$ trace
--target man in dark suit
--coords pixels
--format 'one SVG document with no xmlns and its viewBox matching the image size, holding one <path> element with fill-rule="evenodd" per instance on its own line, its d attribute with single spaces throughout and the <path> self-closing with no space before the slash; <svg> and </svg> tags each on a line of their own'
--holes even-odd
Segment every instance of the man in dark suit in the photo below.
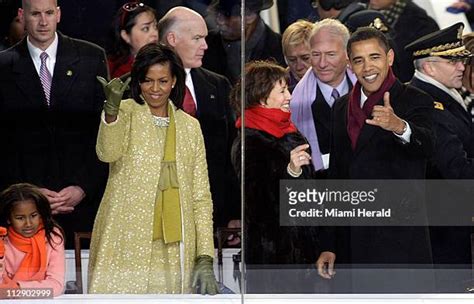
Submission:
<svg viewBox="0 0 474 304">
<path fill-rule="evenodd" d="M 292 102 L 290 103 L 292 115 L 292 120 L 303 135 L 307 138 L 312 150 L 312 162 L 315 170 L 328 169 L 330 150 L 331 109 L 338 98 L 350 92 L 355 81 L 355 75 L 347 67 L 348 61 L 346 47 L 350 35 L 348 30 L 340 21 L 330 18 L 315 23 L 313 27 L 309 41 L 311 53 L 311 67 L 296 86 L 293 92 Z"/>
<path fill-rule="evenodd" d="M 403 84 L 396 79 L 391 69 L 394 59 L 394 53 L 383 33 L 373 28 L 364 27 L 358 29 L 348 41 L 348 53 L 351 67 L 358 80 L 350 94 L 344 96 L 334 105 L 333 112 L 331 154 L 328 177 L 335 179 L 387 179 L 396 184 L 396 179 L 424 179 L 427 160 L 432 153 L 434 140 L 431 128 L 430 112 L 432 100 L 429 96 L 414 88 Z M 347 253 L 340 251 L 340 256 L 349 256 L 347 261 L 351 264 L 353 292 L 430 292 L 433 287 L 433 278 L 429 270 L 423 269 L 416 272 L 416 268 L 430 267 L 432 262 L 428 230 L 426 226 L 395 226 L 355 226 L 349 227 L 345 238 L 337 239 L 334 234 L 324 237 L 322 243 L 324 250 L 317 262 L 319 273 L 326 278 L 331 278 L 335 259 L 339 254 L 336 250 L 336 242 L 346 242 Z M 426 212 L 423 202 L 416 201 L 419 216 L 426 221 Z M 394 201 L 393 208 L 404 208 L 403 201 Z M 414 189 L 400 189 L 408 192 Z"/>
<path fill-rule="evenodd" d="M 183 105 L 184 109 L 199 120 L 204 137 L 210 184 L 214 207 L 214 227 L 227 227 L 230 220 L 235 220 L 239 219 L 240 203 L 237 180 L 230 161 L 230 149 L 237 130 L 234 125 L 234 116 L 229 103 L 230 84 L 226 78 L 201 67 L 204 54 L 207 48 L 206 38 L 207 34 L 207 27 L 201 15 L 191 9 L 183 7 L 176 7 L 170 10 L 158 23 L 160 41 L 172 47 L 181 59 L 186 72 L 186 93 Z"/>
<path fill-rule="evenodd" d="M 206 39 L 209 48 L 203 59 L 203 66 L 208 69 L 217 73 L 224 75 L 233 83 L 240 77 L 241 24 L 242 18 L 240 14 L 241 0 L 214 0 L 211 4 L 210 9 L 215 14 L 215 18 L 217 29 L 210 32 Z M 246 62 L 254 60 L 274 60 L 282 66 L 286 65 L 283 55 L 281 41 L 281 35 L 273 31 L 263 20 L 260 16 L 260 11 L 267 9 L 273 6 L 273 0 L 247 0 L 245 3 L 246 14 L 243 18 L 245 25 L 246 41 L 245 50 Z"/>
<path fill-rule="evenodd" d="M 449 27 L 425 36 L 409 44 L 406 48 L 415 58 L 415 74 L 410 84 L 426 92 L 434 99 L 433 110 L 434 129 L 436 134 L 435 153 L 429 164 L 427 175 L 427 179 L 474 179 L 474 162 L 473 127 L 470 115 L 462 97 L 456 89 L 461 89 L 466 60 L 473 55 L 464 47 L 462 39 L 463 23 L 458 23 Z M 472 267 L 470 234 L 472 228 L 467 226 L 453 226 L 446 223 L 442 226 L 434 226 L 441 223 L 434 223 L 430 230 L 434 261 L 437 268 L 437 289 L 441 292 L 465 292 L 466 282 L 471 279 L 471 271 Z M 460 209 L 462 201 L 454 199 L 452 191 L 445 191 L 440 194 L 437 190 L 436 197 L 444 196 L 446 209 L 437 209 L 433 212 L 445 215 L 453 214 L 453 209 Z M 464 197 L 472 197 L 469 193 L 458 189 L 457 193 L 464 192 Z M 458 225 L 462 221 L 455 221 Z"/>
<path fill-rule="evenodd" d="M 67 248 L 73 247 L 73 231 L 87 231 L 91 230 L 106 179 L 106 167 L 99 162 L 95 154 L 95 144 L 100 112 L 105 98 L 100 85 L 96 80 L 97 75 L 108 77 L 104 51 L 96 45 L 70 38 L 56 31 L 57 24 L 60 20 L 61 13 L 56 0 L 24 0 L 18 14 L 24 22 L 28 35 L 18 44 L 0 54 L 0 138 L 4 144 L 0 153 L 0 184 L 2 188 L 12 183 L 29 182 L 38 185 L 49 200 L 55 218 L 66 231 Z"/>
</svg>

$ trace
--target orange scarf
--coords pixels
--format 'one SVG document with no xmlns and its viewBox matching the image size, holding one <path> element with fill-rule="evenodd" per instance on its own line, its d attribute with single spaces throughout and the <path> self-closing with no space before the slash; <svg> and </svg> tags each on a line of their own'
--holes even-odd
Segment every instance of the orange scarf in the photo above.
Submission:
<svg viewBox="0 0 474 304">
<path fill-rule="evenodd" d="M 12 286 L 13 282 L 15 286 L 17 281 L 37 281 L 44 280 L 45 278 L 47 266 L 46 261 L 46 239 L 44 227 L 41 223 L 36 234 L 32 237 L 27 238 L 16 232 L 15 232 L 11 226 L 8 229 L 8 237 L 11 244 L 17 249 L 26 254 L 14 276 L 13 279 L 6 278 L 6 276 L 3 277 L 3 283 Z"/>
</svg>

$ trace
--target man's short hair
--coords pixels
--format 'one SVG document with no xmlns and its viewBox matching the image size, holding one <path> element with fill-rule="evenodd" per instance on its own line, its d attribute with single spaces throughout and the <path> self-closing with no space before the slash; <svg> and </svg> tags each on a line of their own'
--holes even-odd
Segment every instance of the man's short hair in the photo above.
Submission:
<svg viewBox="0 0 474 304">
<path fill-rule="evenodd" d="M 31 0 L 22 0 L 22 8 L 25 9 L 25 8 L 30 6 L 30 4 Z M 56 8 L 58 5 L 58 1 L 56 0 L 54 0 Z"/>
<path fill-rule="evenodd" d="M 372 39 L 376 39 L 380 45 L 386 53 L 391 49 L 389 42 L 386 36 L 380 31 L 374 28 L 370 27 L 361 27 L 354 32 L 349 39 L 347 46 L 347 51 L 349 58 L 351 54 L 351 47 L 353 43 Z"/>
<path fill-rule="evenodd" d="M 164 17 L 160 19 L 157 25 L 159 34 L 158 32 L 159 41 L 164 44 L 168 44 L 167 37 L 166 39 L 167 34 L 173 30 L 177 24 L 178 18 L 175 16 L 167 16 L 165 15 Z"/>
<path fill-rule="evenodd" d="M 350 36 L 350 34 L 346 26 L 342 24 L 339 20 L 328 18 L 317 22 L 314 24 L 313 29 L 310 36 L 310 40 L 311 42 L 312 38 L 322 30 L 326 30 L 330 33 L 336 36 L 340 36 L 343 42 L 343 46 L 346 47 L 348 41 Z"/>
</svg>

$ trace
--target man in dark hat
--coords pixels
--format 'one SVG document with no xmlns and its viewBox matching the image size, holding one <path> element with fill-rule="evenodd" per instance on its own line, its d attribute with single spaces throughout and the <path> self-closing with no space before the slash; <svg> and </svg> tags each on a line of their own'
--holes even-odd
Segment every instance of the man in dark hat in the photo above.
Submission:
<svg viewBox="0 0 474 304">
<path fill-rule="evenodd" d="M 366 5 L 357 1 L 353 0 L 313 0 L 312 3 L 313 7 L 315 7 L 321 19 L 331 18 L 338 19 L 341 23 L 345 24 L 346 20 L 353 14 L 366 9 Z"/>
<path fill-rule="evenodd" d="M 203 59 L 203 67 L 220 74 L 227 76 L 232 83 L 236 81 L 240 75 L 240 66 L 241 32 L 240 0 L 214 0 L 210 7 L 211 11 L 215 14 L 217 30 L 210 31 L 206 39 L 208 45 L 208 49 Z M 246 13 L 244 17 L 246 37 L 245 38 L 245 51 L 246 61 L 273 59 L 282 66 L 286 66 L 283 55 L 281 43 L 281 35 L 275 32 L 263 21 L 259 15 L 260 11 L 267 9 L 273 6 L 273 0 L 249 0 L 245 2 Z"/>
<path fill-rule="evenodd" d="M 419 90 L 400 82 L 394 75 L 391 69 L 394 58 L 394 53 L 383 33 L 373 28 L 363 27 L 354 32 L 347 43 L 347 51 L 351 68 L 357 77 L 357 82 L 350 93 L 340 98 L 333 106 L 331 136 L 331 151 L 328 176 L 332 179 L 360 179 L 372 180 L 385 179 L 396 185 L 398 179 L 424 179 L 427 160 L 431 155 L 434 140 L 431 128 L 430 108 L 433 101 L 428 95 Z M 393 226 L 352 226 L 346 230 L 342 227 L 335 229 L 334 234 L 323 234 L 321 245 L 323 251 L 317 262 L 318 270 L 321 276 L 329 279 L 334 275 L 333 268 L 337 256 L 337 262 L 346 261 L 340 257 L 349 257 L 352 275 L 352 292 L 361 293 L 431 292 L 433 288 L 433 278 L 429 270 L 415 268 L 431 267 L 431 253 L 428 229 L 422 226 Z M 376 203 L 382 202 L 386 203 L 402 212 L 414 212 L 409 214 L 422 220 L 426 218 L 424 201 L 416 201 L 413 207 L 379 193 Z M 401 192 L 413 192 L 412 185 L 405 185 Z M 343 271 L 335 277 L 344 275 Z M 392 222 L 388 218 L 387 225 Z"/>
<path fill-rule="evenodd" d="M 466 60 L 472 55 L 469 51 L 465 49 L 462 39 L 463 23 L 458 23 L 447 28 L 425 36 L 410 44 L 405 48 L 414 56 L 415 74 L 411 81 L 412 85 L 421 89 L 431 95 L 434 100 L 433 108 L 434 128 L 436 135 L 435 153 L 429 164 L 427 178 L 432 179 L 474 179 L 474 152 L 472 122 L 462 97 L 456 89 L 461 89 Z M 463 292 L 465 288 L 465 281 L 470 280 L 471 258 L 470 233 L 471 227 L 436 226 L 430 228 L 434 262 L 438 269 L 437 274 L 437 290 L 443 292 Z M 459 203 L 454 201 L 451 193 L 443 193 L 447 202 Z M 450 214 L 453 209 L 443 210 L 438 210 L 435 212 Z M 448 203 L 450 209 L 456 207 Z"/>
<path fill-rule="evenodd" d="M 393 38 L 396 44 L 400 49 L 399 57 L 402 69 L 399 78 L 403 82 L 409 81 L 413 75 L 414 71 L 412 64 L 411 66 L 412 58 L 408 52 L 404 52 L 403 48 L 408 44 L 421 37 L 432 32 L 439 30 L 439 27 L 434 19 L 428 15 L 426 11 L 411 0 L 369 0 L 369 8 L 372 9 L 381 11 L 385 16 L 388 23 L 392 28 L 394 33 Z"/>
</svg>

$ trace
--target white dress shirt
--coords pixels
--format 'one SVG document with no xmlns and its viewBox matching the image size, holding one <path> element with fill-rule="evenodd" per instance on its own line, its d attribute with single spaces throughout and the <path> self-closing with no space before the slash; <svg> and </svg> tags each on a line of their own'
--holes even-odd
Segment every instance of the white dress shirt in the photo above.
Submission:
<svg viewBox="0 0 474 304">
<path fill-rule="evenodd" d="M 198 108 L 197 101 L 195 92 L 193 83 L 192 78 L 190 74 L 190 68 L 185 68 L 186 76 L 185 81 L 185 85 L 187 86 L 191 93 L 195 104 L 196 104 L 196 111 Z"/>
<path fill-rule="evenodd" d="M 317 83 L 324 98 L 329 105 L 330 105 L 334 103 L 334 98 L 332 97 L 332 93 L 333 89 L 334 89 L 338 90 L 339 96 L 342 96 L 348 93 L 349 89 L 349 83 L 348 85 L 347 75 L 345 74 L 343 79 L 341 83 L 336 87 L 334 88 L 331 86 L 323 82 L 317 78 L 316 79 Z"/>
<path fill-rule="evenodd" d="M 41 61 L 40 57 L 41 53 L 45 52 L 48 54 L 48 58 L 46 60 L 46 65 L 52 77 L 53 77 L 56 60 L 57 51 L 58 43 L 58 36 L 55 32 L 55 37 L 53 41 L 47 49 L 43 51 L 39 48 L 35 46 L 30 42 L 29 37 L 27 37 L 27 45 L 29 52 L 34 64 L 36 70 L 39 76 L 40 71 Z"/>
</svg>

